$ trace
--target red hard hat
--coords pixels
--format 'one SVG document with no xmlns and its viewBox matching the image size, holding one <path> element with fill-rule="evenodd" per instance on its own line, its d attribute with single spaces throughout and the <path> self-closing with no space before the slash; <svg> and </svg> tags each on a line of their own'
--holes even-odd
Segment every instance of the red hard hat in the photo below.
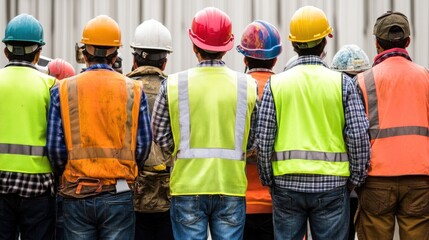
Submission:
<svg viewBox="0 0 429 240">
<path fill-rule="evenodd" d="M 207 7 L 200 11 L 195 15 L 193 19 L 191 28 L 188 30 L 191 41 L 198 47 L 204 50 L 216 52 L 225 52 L 229 50 L 233 47 L 234 43 L 234 36 L 232 33 L 232 25 L 230 19 L 228 15 L 222 11 L 216 8 L 212 7 Z"/>
<path fill-rule="evenodd" d="M 47 64 L 49 75 L 50 75 L 58 79 L 59 80 L 61 80 L 65 78 L 70 77 L 75 75 L 75 71 L 71 64 L 62 59 L 57 58 Z"/>
</svg>

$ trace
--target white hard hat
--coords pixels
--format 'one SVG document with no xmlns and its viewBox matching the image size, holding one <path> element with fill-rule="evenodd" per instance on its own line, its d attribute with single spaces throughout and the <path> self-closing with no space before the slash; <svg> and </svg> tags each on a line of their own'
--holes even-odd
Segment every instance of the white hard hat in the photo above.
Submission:
<svg viewBox="0 0 429 240">
<path fill-rule="evenodd" d="M 334 56 L 331 69 L 343 72 L 348 72 L 357 73 L 362 72 L 372 67 L 370 63 L 369 59 L 365 52 L 359 47 L 353 44 L 343 46 Z"/>
<path fill-rule="evenodd" d="M 130 46 L 136 49 L 146 49 L 163 50 L 167 51 L 171 53 L 172 51 L 172 40 L 170 32 L 163 24 L 153 19 L 145 21 L 138 26 L 135 30 L 134 38 Z"/>
</svg>

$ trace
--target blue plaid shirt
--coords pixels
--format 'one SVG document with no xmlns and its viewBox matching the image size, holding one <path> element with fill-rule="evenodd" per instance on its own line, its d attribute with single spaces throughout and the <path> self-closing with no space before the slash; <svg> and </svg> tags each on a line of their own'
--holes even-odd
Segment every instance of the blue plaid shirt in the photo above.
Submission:
<svg viewBox="0 0 429 240">
<path fill-rule="evenodd" d="M 369 124 L 365 114 L 364 106 L 362 102 L 360 93 L 356 87 L 353 80 L 345 74 L 343 74 L 342 93 L 345 118 L 344 138 L 347 146 L 350 165 L 351 177 L 346 177 L 325 175 L 307 174 L 290 174 L 279 176 L 274 176 L 271 162 L 271 158 L 277 129 L 276 112 L 270 85 L 270 81 L 265 85 L 259 115 L 257 131 L 258 159 L 258 168 L 261 181 L 263 185 L 271 186 L 275 185 L 282 188 L 300 192 L 320 192 L 327 191 L 340 186 L 344 186 L 348 180 L 353 184 L 358 186 L 362 184 L 367 174 L 367 169 L 369 165 L 370 149 L 368 130 Z M 289 68 L 299 65 L 320 65 L 328 67 L 318 56 L 300 56 Z"/>
<path fill-rule="evenodd" d="M 59 92 L 58 85 L 51 90 L 51 101 L 48 114 L 47 145 L 48 157 L 57 174 L 61 175 L 63 172 L 67 163 L 68 157 L 65 142 L 64 133 L 62 125 Z M 143 91 L 141 98 L 140 103 L 136 144 L 136 161 L 139 169 L 143 169 L 143 164 L 149 154 L 152 136 L 150 125 L 150 119 L 146 96 Z M 86 69 L 85 71 L 90 71 L 96 69 L 114 70 L 109 65 L 103 64 L 95 64 Z"/>
<path fill-rule="evenodd" d="M 152 116 L 152 127 L 153 131 L 154 141 L 163 151 L 169 154 L 173 153 L 174 147 L 174 142 L 172 133 L 171 129 L 170 120 L 167 97 L 167 82 L 165 79 L 161 84 L 159 92 L 157 97 L 155 101 Z M 252 149 L 255 144 L 256 127 L 257 119 L 257 111 L 258 107 L 256 105 L 251 117 L 251 124 L 247 148 Z M 207 60 L 199 63 L 196 67 L 224 67 L 225 63 L 220 60 Z"/>
</svg>

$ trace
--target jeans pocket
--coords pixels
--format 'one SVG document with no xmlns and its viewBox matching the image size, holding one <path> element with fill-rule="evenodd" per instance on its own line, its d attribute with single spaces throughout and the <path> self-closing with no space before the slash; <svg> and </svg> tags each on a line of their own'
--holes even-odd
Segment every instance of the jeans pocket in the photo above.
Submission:
<svg viewBox="0 0 429 240">
<path fill-rule="evenodd" d="M 391 194 L 392 188 L 374 187 L 366 186 L 361 189 L 360 203 L 363 209 L 368 212 L 374 215 L 382 215 L 392 211 L 395 206 L 395 201 L 391 199 Z"/>
<path fill-rule="evenodd" d="M 240 225 L 245 221 L 245 199 L 244 197 L 222 196 L 221 199 L 221 209 L 219 212 L 219 218 L 231 225 L 235 226 Z"/>
<path fill-rule="evenodd" d="M 200 200 L 198 196 L 176 196 L 172 198 L 172 206 L 174 203 L 174 207 L 171 209 L 174 211 L 175 221 L 176 221 L 184 225 L 192 225 L 199 221 L 203 217 L 203 213 L 201 209 L 200 208 Z"/>
<path fill-rule="evenodd" d="M 405 211 L 408 215 L 418 217 L 429 214 L 429 187 L 425 186 L 420 187 L 414 186 L 410 186 L 408 192 L 407 196 L 408 195 L 405 199 L 403 203 L 403 207 Z"/>
<path fill-rule="evenodd" d="M 333 214 L 337 216 L 339 212 L 341 213 L 345 207 L 345 202 L 344 202 L 346 191 L 342 192 L 344 193 L 332 195 L 330 194 L 326 196 L 321 196 L 318 200 L 319 205 L 319 209 L 323 209 L 323 213 L 325 216 L 329 216 Z"/>
</svg>

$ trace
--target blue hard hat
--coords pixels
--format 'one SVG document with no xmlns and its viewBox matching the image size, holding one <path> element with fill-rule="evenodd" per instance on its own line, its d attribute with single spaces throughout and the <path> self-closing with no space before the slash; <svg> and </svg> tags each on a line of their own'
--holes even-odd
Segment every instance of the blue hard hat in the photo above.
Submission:
<svg viewBox="0 0 429 240">
<path fill-rule="evenodd" d="M 41 46 L 46 44 L 43 40 L 44 33 L 43 32 L 43 28 L 39 21 L 32 16 L 24 13 L 17 16 L 12 19 L 7 25 L 5 31 L 5 35 L 2 42 L 6 43 L 11 41 L 15 41 L 28 42 L 35 43 Z"/>
<path fill-rule="evenodd" d="M 265 21 L 260 20 L 256 20 L 247 26 L 245 29 L 241 39 L 241 44 L 237 46 L 237 51 L 248 57 L 265 60 L 270 59 L 276 58 L 281 53 L 282 49 L 282 45 L 279 32 L 273 25 Z"/>
</svg>

